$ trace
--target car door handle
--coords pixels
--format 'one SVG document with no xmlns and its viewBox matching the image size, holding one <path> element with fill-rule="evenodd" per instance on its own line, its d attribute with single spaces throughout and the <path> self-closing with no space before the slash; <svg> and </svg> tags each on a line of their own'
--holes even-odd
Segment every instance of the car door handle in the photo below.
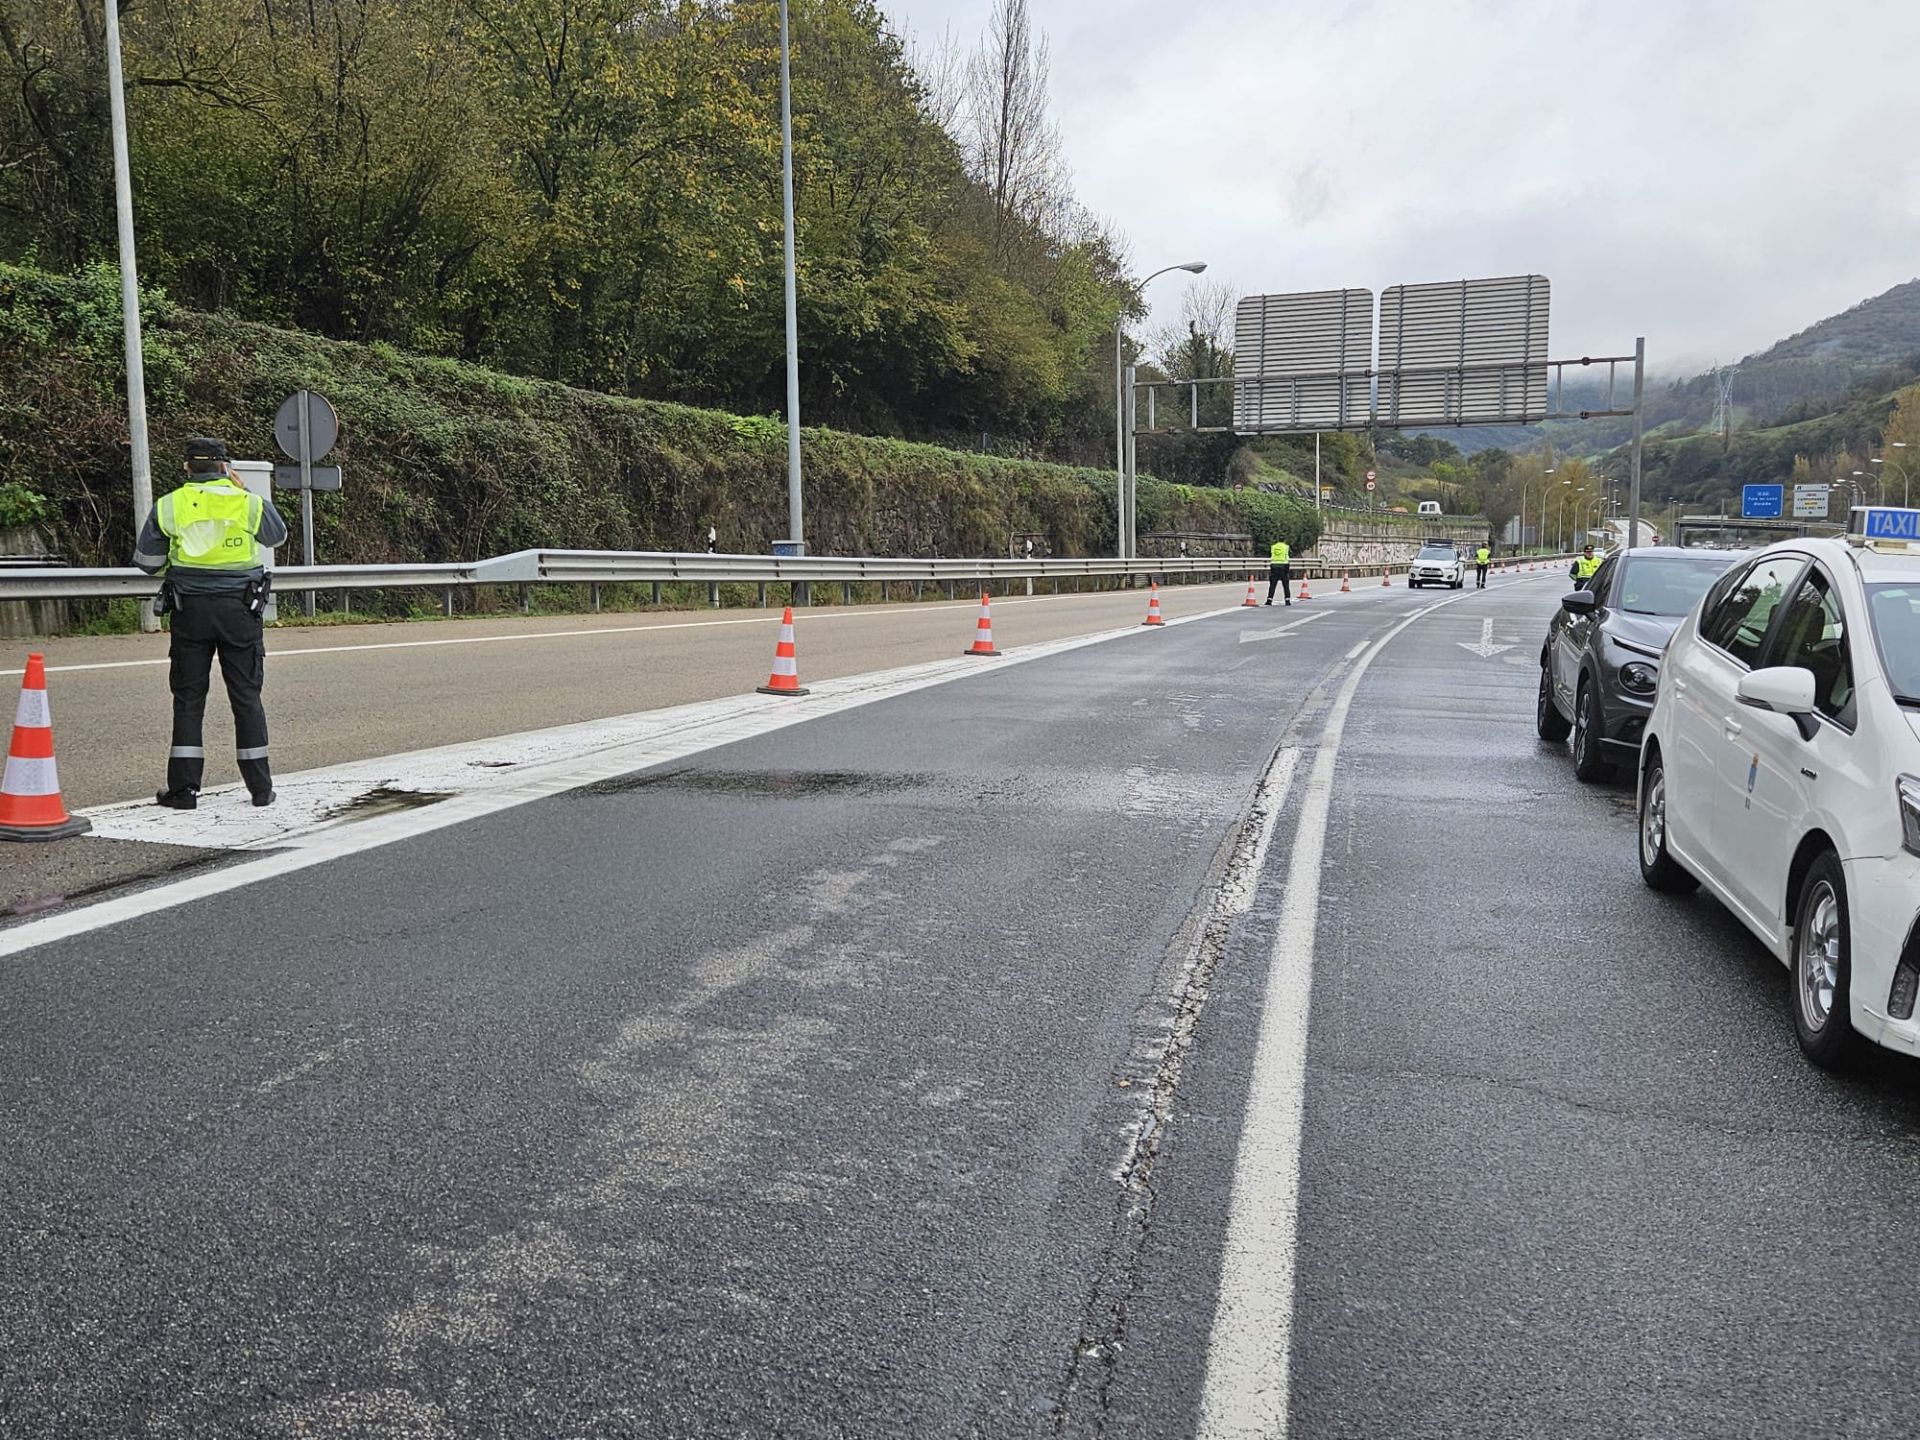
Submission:
<svg viewBox="0 0 1920 1440">
<path fill-rule="evenodd" d="M 1688 690 L 1688 685 L 1685 679 L 1675 676 L 1671 682 L 1675 691 L 1683 693 Z"/>
<path fill-rule="evenodd" d="M 1742 733 L 1743 725 L 1734 717 L 1729 715 L 1723 717 L 1723 725 L 1728 739 L 1737 737 Z"/>
</svg>

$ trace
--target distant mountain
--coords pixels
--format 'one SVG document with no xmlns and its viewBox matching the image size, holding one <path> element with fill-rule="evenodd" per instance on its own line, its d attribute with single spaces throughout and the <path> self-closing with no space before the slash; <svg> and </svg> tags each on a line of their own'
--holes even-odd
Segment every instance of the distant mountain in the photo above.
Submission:
<svg viewBox="0 0 1920 1440">
<path fill-rule="evenodd" d="M 1863 380 L 1891 367 L 1911 369 L 1920 355 L 1920 279 L 1915 279 L 1825 319 L 1732 366 L 1731 396 L 1734 428 L 1771 426 L 1811 418 L 1837 408 Z M 1447 438 L 1468 453 L 1496 445 L 1513 451 L 1551 444 L 1562 450 L 1593 454 L 1623 442 L 1630 432 L 1630 421 L 1553 422 L 1535 427 L 1480 427 L 1426 432 Z M 1711 372 L 1649 388 L 1647 429 L 1677 436 L 1701 431 L 1711 424 L 1717 403 L 1715 374 Z M 1569 372 L 1569 402 L 1574 399 Z"/>
</svg>

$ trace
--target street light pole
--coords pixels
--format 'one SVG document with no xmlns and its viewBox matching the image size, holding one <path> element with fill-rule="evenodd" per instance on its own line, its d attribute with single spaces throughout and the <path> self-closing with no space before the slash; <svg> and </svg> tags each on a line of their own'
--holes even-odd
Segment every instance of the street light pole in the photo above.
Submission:
<svg viewBox="0 0 1920 1440">
<path fill-rule="evenodd" d="M 1127 370 L 1124 359 L 1124 329 L 1125 311 L 1123 306 L 1116 316 L 1115 339 L 1116 421 L 1116 557 L 1122 559 L 1131 558 L 1134 547 L 1133 521 L 1134 489 L 1131 462 L 1133 454 L 1130 397 Z M 1175 270 L 1198 274 L 1207 270 L 1207 261 L 1194 261 L 1164 267 L 1148 275 L 1133 288 L 1138 296 L 1152 280 Z"/>
<path fill-rule="evenodd" d="M 780 71 L 783 180 L 785 313 L 788 451 L 788 486 L 789 538 L 804 554 L 803 501 L 801 458 L 799 368 L 797 341 L 797 282 L 791 103 L 789 0 L 780 0 Z"/>
<path fill-rule="evenodd" d="M 120 264 L 130 448 L 133 489 L 133 532 L 136 540 L 153 506 L 151 466 L 144 384 L 144 370 L 124 88 L 117 0 L 104 0 L 104 25 L 109 81 L 111 141 L 114 166 L 119 259 Z M 150 603 L 142 602 L 138 608 L 140 630 L 155 633 L 160 627 Z"/>
<path fill-rule="evenodd" d="M 1637 337 L 1635 344 L 1632 442 L 1630 463 L 1631 481 L 1626 549 L 1630 551 L 1637 546 L 1641 504 L 1644 419 L 1645 337 Z"/>
</svg>

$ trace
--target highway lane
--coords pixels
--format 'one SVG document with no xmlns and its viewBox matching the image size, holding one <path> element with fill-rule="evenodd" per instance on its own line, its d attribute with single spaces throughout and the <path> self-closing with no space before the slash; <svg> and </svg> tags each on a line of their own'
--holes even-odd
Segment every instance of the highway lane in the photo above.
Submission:
<svg viewBox="0 0 1920 1440">
<path fill-rule="evenodd" d="M 1583 789 L 1530 728 L 1534 659 L 1558 586 L 1552 578 L 1459 597 L 1388 592 L 1345 608 L 1231 615 L 980 674 L 325 865 L 0 964 L 0 1412 L 25 1433 L 1117 1435 L 1256 1434 L 1332 1435 L 1893 1435 L 1910 1433 L 1914 1067 L 1888 1060 L 1841 1080 L 1806 1070 L 1792 1046 L 1781 972 L 1711 900 L 1656 898 L 1638 886 L 1628 791 Z M 1262 1035 L 1304 1022 L 1296 1187 L 1246 1161 L 1282 1124 Z M 1311 1007 L 1283 1015 L 1272 999 L 1303 872 L 1312 876 Z M 1250 1411 L 1222 1401 L 1223 1356 L 1262 1354 L 1287 1341 Z M 1262 864 L 1250 848 L 1262 774 L 1280 806 Z M 1215 1319 L 1226 1293 L 1257 1306 L 1244 1329 Z"/>
<path fill-rule="evenodd" d="M 1291 711 L 1352 646 L 1415 602 L 1398 589 L 1254 643 L 1242 633 L 1280 629 L 1285 612 L 1243 612 L 1002 669 L 714 751 L 674 770 L 598 785 L 17 956 L 0 967 L 1 1411 L 26 1432 L 267 1435 L 1024 1434 L 1102 1422 L 1099 1352 L 1143 1189 L 1117 1183 L 1156 1091 L 1196 919 L 1221 888 L 1220 866 Z"/>
<path fill-rule="evenodd" d="M 1564 746 L 1542 746 L 1531 728 L 1538 647 L 1557 589 L 1542 583 L 1441 612 L 1394 640 L 1357 690 L 1334 774 L 1307 1025 L 1292 1303 L 1290 1371 L 1277 1381 L 1294 1436 L 1788 1437 L 1912 1435 L 1920 1381 L 1906 1361 L 1917 1338 L 1911 1180 L 1920 1148 L 1920 1069 L 1888 1056 L 1843 1079 L 1807 1068 L 1793 1044 L 1785 973 L 1714 900 L 1656 897 L 1637 878 L 1632 789 L 1575 783 Z M 1181 1343 L 1194 1314 L 1212 1312 L 1234 1253 L 1217 1179 L 1268 1115 L 1245 1111 L 1281 906 L 1267 891 L 1252 924 L 1222 963 L 1158 1171 L 1158 1219 L 1143 1255 L 1130 1351 L 1111 1400 L 1117 1434 L 1189 1434 L 1208 1360 Z M 1502 655 L 1473 654 L 1490 613 Z"/>
<path fill-rule="evenodd" d="M 730 610 L 561 617 L 552 616 L 272 631 L 267 694 L 275 765 L 281 773 L 743 693 L 767 680 L 779 612 Z M 47 655 L 63 786 L 70 806 L 82 807 L 140 797 L 160 784 L 171 713 L 165 670 L 165 635 L 13 641 L 15 671 L 30 647 Z M 972 643 L 978 599 L 969 602 L 821 608 L 799 612 L 802 679 L 825 679 L 949 657 Z M 1110 629 L 1145 616 L 1145 591 L 996 599 L 995 632 L 1001 648 Z M 208 785 L 234 782 L 231 720 L 217 679 L 207 712 Z M 1163 589 L 1163 610 L 1170 617 L 1230 606 L 1244 596 L 1244 586 L 1179 586 Z"/>
</svg>

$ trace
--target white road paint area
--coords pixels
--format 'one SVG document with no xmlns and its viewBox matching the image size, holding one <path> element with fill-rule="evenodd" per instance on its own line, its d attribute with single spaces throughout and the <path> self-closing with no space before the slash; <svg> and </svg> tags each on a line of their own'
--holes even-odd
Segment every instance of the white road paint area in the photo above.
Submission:
<svg viewBox="0 0 1920 1440">
<path fill-rule="evenodd" d="M 784 699 L 754 694 L 303 772 L 275 779 L 281 802 L 256 811 L 239 785 L 203 792 L 199 810 L 175 813 L 142 801 L 88 811 L 97 837 L 268 852 L 258 858 L 0 930 L 0 958 L 354 854 L 794 725 L 989 671 L 977 658 L 962 658 L 815 683 L 806 698 Z M 993 667 L 1022 663 L 1109 641 L 1159 634 L 1172 627 L 1238 612 L 1238 606 L 1169 620 L 1155 631 L 1137 625 L 1010 650 Z"/>
<path fill-rule="evenodd" d="M 1309 1011 L 1322 867 L 1335 771 L 1345 724 L 1358 686 L 1387 644 L 1420 619 L 1461 600 L 1459 596 L 1413 613 L 1374 644 L 1357 646 L 1348 659 L 1358 659 L 1330 707 L 1308 778 L 1293 841 L 1256 1047 L 1248 1099 L 1232 1183 L 1219 1292 L 1209 1346 L 1199 1434 L 1209 1440 L 1281 1440 L 1288 1434 L 1295 1253 L 1299 1196 L 1299 1163 Z"/>
</svg>

